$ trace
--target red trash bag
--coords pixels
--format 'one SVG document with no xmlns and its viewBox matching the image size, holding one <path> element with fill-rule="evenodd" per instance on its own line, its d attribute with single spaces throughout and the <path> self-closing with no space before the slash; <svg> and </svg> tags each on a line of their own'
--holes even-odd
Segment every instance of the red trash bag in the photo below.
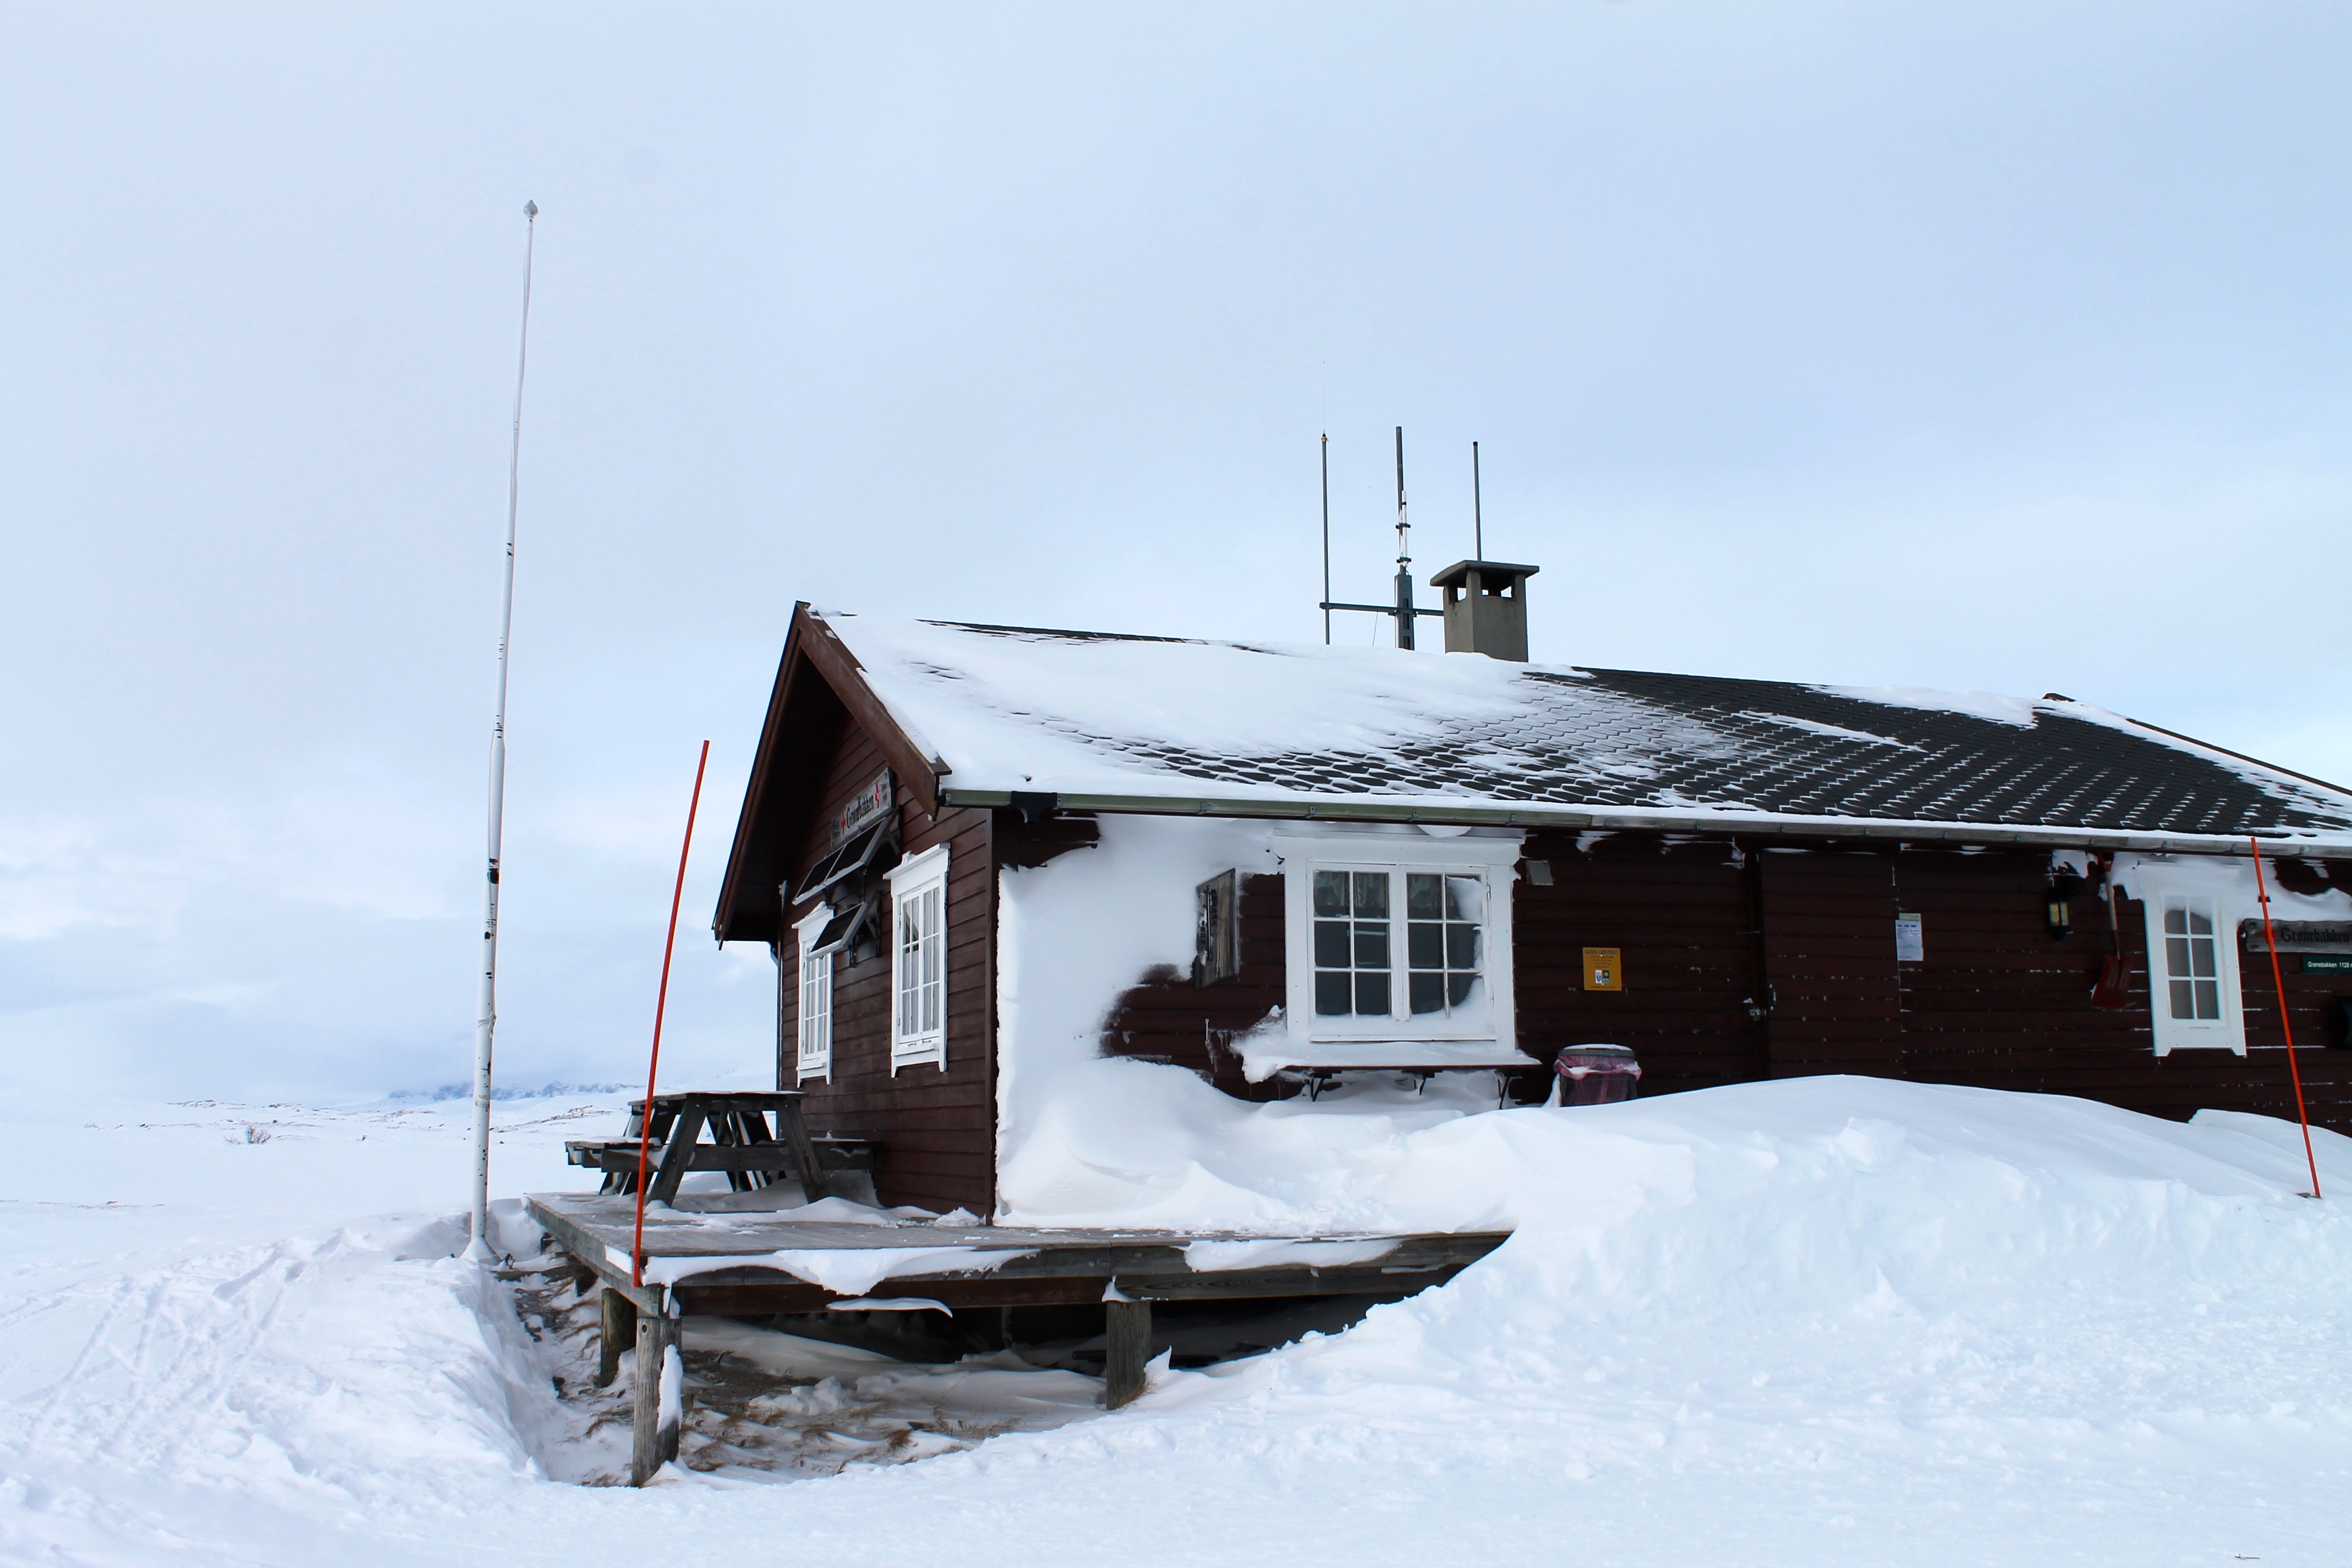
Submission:
<svg viewBox="0 0 2352 1568">
<path fill-rule="evenodd" d="M 1620 1102 L 1633 1098 L 1643 1071 L 1633 1049 L 1612 1045 L 1598 1044 L 1570 1047 L 1559 1052 L 1552 1068 L 1560 1080 L 1560 1103 L 1564 1105 L 1591 1105 Z"/>
</svg>

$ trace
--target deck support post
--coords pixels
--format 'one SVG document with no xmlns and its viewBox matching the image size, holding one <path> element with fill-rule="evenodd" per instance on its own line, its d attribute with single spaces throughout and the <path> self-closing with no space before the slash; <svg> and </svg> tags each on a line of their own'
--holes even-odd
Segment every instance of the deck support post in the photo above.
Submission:
<svg viewBox="0 0 2352 1568">
<path fill-rule="evenodd" d="M 637 1313 L 635 1306 L 625 1293 L 606 1286 L 601 1292 L 601 1330 L 599 1364 L 594 1382 L 597 1387 L 610 1387 L 616 1379 L 622 1355 L 635 1339 Z"/>
<path fill-rule="evenodd" d="M 636 1314 L 635 1359 L 632 1390 L 633 1399 L 631 1485 L 643 1486 L 678 1453 L 682 1418 L 683 1363 L 678 1352 L 680 1321 L 657 1312 L 642 1310 Z M 676 1384 L 665 1398 L 665 1384 L 675 1379 Z"/>
<path fill-rule="evenodd" d="M 1149 1300 L 1114 1300 L 1105 1301 L 1106 1329 L 1105 1408 L 1117 1409 L 1136 1399 L 1144 1392 L 1151 1334 L 1151 1308 Z"/>
</svg>

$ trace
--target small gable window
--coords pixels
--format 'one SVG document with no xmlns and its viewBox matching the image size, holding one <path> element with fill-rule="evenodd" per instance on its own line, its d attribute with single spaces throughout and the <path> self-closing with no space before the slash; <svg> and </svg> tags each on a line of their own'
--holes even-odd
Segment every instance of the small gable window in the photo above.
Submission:
<svg viewBox="0 0 2352 1568">
<path fill-rule="evenodd" d="M 891 1070 L 928 1064 L 945 1069 L 948 846 L 940 844 L 907 858 L 888 873 L 893 902 L 892 954 L 893 992 Z"/>
</svg>

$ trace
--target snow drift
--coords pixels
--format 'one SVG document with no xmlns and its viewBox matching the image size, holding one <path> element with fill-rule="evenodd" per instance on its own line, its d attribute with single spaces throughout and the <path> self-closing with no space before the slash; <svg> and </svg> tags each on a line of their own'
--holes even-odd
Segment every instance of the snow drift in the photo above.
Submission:
<svg viewBox="0 0 2352 1568">
<path fill-rule="evenodd" d="M 1272 1561 L 1713 1563 L 2340 1561 L 2341 1492 L 2352 1462 L 2352 1215 L 2307 1198 L 2292 1125 L 2210 1113 L 2181 1126 L 2079 1100 L 1850 1079 L 1764 1083 L 1592 1109 L 1268 1118 L 1253 1136 L 1334 1140 L 1346 1178 L 1320 1194 L 1280 1194 L 1253 1173 L 1247 1141 L 1162 1190 L 1282 1212 L 1406 1218 L 1483 1193 L 1477 1222 L 1517 1225 L 1512 1241 L 1449 1284 L 1374 1311 L 1355 1330 L 1202 1372 L 1168 1372 L 1129 1410 L 902 1466 L 776 1486 L 678 1476 L 643 1493 L 560 1485 L 548 1445 L 599 1439 L 567 1430 L 501 1289 L 389 1225 L 351 1226 L 303 1246 L 194 1246 L 236 1219 L 220 1191 L 191 1203 L 181 1163 L 157 1160 L 121 1192 L 144 1250 L 93 1258 L 79 1219 L 0 1207 L 16 1248 L 0 1342 L 0 1560 L 360 1564 L 672 1551 L 679 1539 L 787 1542 L 794 1561 L 1243 1564 Z M 326 1133 L 217 1149 L 331 1205 Z M 2352 1194 L 2352 1142 L 2319 1135 L 2323 1179 Z M 462 1152 L 379 1137 L 353 1151 Z"/>
</svg>

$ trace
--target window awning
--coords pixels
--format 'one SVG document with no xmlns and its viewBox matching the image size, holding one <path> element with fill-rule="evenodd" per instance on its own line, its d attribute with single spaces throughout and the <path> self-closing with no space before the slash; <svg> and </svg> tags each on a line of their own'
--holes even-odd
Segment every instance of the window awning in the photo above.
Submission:
<svg viewBox="0 0 2352 1568">
<path fill-rule="evenodd" d="M 789 904 L 798 905 L 866 868 L 880 852 L 887 838 L 893 837 L 893 824 L 885 820 L 853 836 L 814 866 L 788 900 Z"/>
<path fill-rule="evenodd" d="M 809 944 L 807 954 L 812 958 L 825 956 L 852 945 L 865 934 L 870 923 L 871 904 L 862 902 L 835 915 Z"/>
</svg>

